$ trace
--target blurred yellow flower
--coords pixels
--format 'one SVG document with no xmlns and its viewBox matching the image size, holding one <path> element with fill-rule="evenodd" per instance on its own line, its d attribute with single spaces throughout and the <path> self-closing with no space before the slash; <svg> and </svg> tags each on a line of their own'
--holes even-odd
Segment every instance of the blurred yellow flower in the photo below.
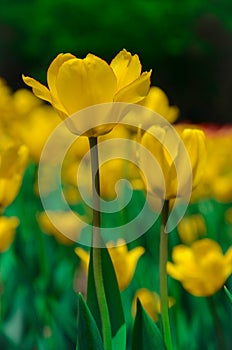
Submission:
<svg viewBox="0 0 232 350">
<path fill-rule="evenodd" d="M 23 117 L 23 118 L 35 108 L 40 107 L 38 106 L 42 105 L 42 101 L 35 96 L 32 92 L 27 89 L 20 89 L 16 91 L 15 91 L 13 95 L 12 96 L 12 104 L 15 111 L 16 112 L 15 119 L 19 119 L 19 116 Z"/>
<path fill-rule="evenodd" d="M 182 286 L 190 293 L 195 296 L 209 296 L 217 292 L 222 287 L 232 271 L 232 247 L 229 248 L 225 255 L 223 255 L 222 249 L 216 241 L 209 239 L 203 239 L 193 243 L 190 247 L 182 245 L 174 247 L 172 254 L 173 263 L 169 262 L 167 264 L 167 271 L 170 276 L 181 282 Z"/>
<path fill-rule="evenodd" d="M 80 258 L 82 267 L 86 273 L 87 275 L 88 271 L 89 264 L 90 258 L 90 253 L 83 249 L 84 248 L 76 247 L 74 251 L 75 251 L 76 255 Z"/>
<path fill-rule="evenodd" d="M 203 131 L 196 129 L 185 129 L 180 136 L 188 153 L 192 169 L 192 174 L 187 171 L 186 165 L 182 157 L 182 146 L 180 141 L 176 143 L 176 141 L 173 142 L 172 149 L 175 155 L 173 160 L 165 145 L 169 144 L 174 137 L 170 128 L 161 127 L 157 126 L 153 126 L 145 132 L 141 139 L 141 143 L 146 149 L 150 151 L 157 161 L 161 168 L 162 172 L 162 179 L 164 179 L 166 191 L 165 195 L 165 199 L 170 199 L 175 198 L 177 194 L 178 186 L 183 190 L 190 176 L 192 177 L 192 188 L 194 189 L 200 181 L 204 168 L 206 156 L 205 143 L 205 137 Z M 148 191 L 157 196 L 162 193 L 163 183 L 159 179 L 157 174 L 152 174 L 150 170 L 150 165 L 145 157 L 139 157 L 140 166 L 147 176 L 147 181 Z M 177 178 L 177 174 L 174 159 L 181 170 L 181 178 L 184 183 L 178 183 Z M 153 135 L 157 135 L 156 139 Z"/>
<path fill-rule="evenodd" d="M 160 298 L 158 294 L 145 288 L 140 288 L 142 289 L 137 290 L 134 297 L 132 304 L 132 314 L 135 318 L 136 312 L 136 307 L 137 299 L 139 299 L 142 305 L 150 317 L 156 322 L 158 321 L 158 315 L 159 315 L 161 311 L 161 307 Z M 172 297 L 169 297 L 168 300 L 169 308 L 174 305 L 175 301 Z"/>
<path fill-rule="evenodd" d="M 59 124 L 60 120 L 56 112 L 49 106 L 41 105 L 31 110 L 28 114 L 27 120 L 20 121 L 17 126 L 17 129 L 19 136 L 24 144 L 28 147 L 32 160 L 38 163 L 40 159 L 41 153 L 46 142 L 52 132 L 58 124 Z"/>
<path fill-rule="evenodd" d="M 164 117 L 168 122 L 173 123 L 175 122 L 178 117 L 179 113 L 179 108 L 176 106 L 170 106 L 169 103 L 168 98 L 164 91 L 158 87 L 156 86 L 152 86 L 149 91 L 148 95 L 139 104 L 154 111 Z"/>
<path fill-rule="evenodd" d="M 16 144 L 20 145 L 22 144 L 28 147 L 29 154 L 33 161 L 38 162 L 44 145 L 53 129 L 60 123 L 60 118 L 51 106 L 46 105 L 30 91 L 26 89 L 19 89 L 13 93 L 4 81 L 0 78 L 0 132 L 2 133 L 0 143 L 2 148 L 7 148 Z"/>
<path fill-rule="evenodd" d="M 26 146 L 22 145 L 23 146 L 15 146 L 9 147 L 0 151 L 0 211 L 1 211 L 10 204 L 15 198 L 20 188 L 25 168 L 27 164 L 28 156 L 28 150 Z"/>
<path fill-rule="evenodd" d="M 221 202 L 230 202 L 232 199 L 232 159 L 231 155 L 232 143 L 232 127 L 228 125 L 222 127 L 214 126 L 204 126 L 206 137 L 207 159 L 207 166 L 205 167 L 203 176 L 200 184 L 197 188 L 193 193 L 192 197 L 192 201 L 196 201 L 200 198 L 210 197 L 215 199 Z"/>
<path fill-rule="evenodd" d="M 19 224 L 19 221 L 17 217 L 0 217 L 0 253 L 1 253 L 8 249 L 14 239 L 15 235 L 15 231 Z"/>
<path fill-rule="evenodd" d="M 100 182 L 105 185 L 101 187 L 101 195 L 104 199 L 111 200 L 116 198 L 116 189 L 118 194 L 120 197 L 120 192 L 123 187 L 117 185 L 116 186 L 117 182 L 123 179 L 127 180 L 134 189 L 143 189 L 143 185 L 138 167 L 131 161 L 134 157 L 136 152 L 136 143 L 127 143 L 126 157 L 119 158 L 113 157 L 112 156 L 112 160 L 107 161 L 101 166 L 100 171 Z M 127 126 L 121 124 L 117 124 L 111 132 L 98 138 L 100 143 L 105 141 L 112 140 L 112 141 L 116 138 L 129 140 L 133 138 L 133 136 Z M 118 140 L 116 144 L 110 143 L 110 150 L 106 148 L 107 155 L 110 154 L 114 154 L 114 147 L 116 150 L 116 155 L 120 146 L 120 140 Z M 111 175 L 109 178 L 109 173 Z"/>
<path fill-rule="evenodd" d="M 221 175 L 217 176 L 216 175 L 214 181 L 212 182 L 211 189 L 211 193 L 212 197 L 216 199 L 221 202 L 226 203 L 231 201 L 232 199 L 232 168 L 230 174 Z"/>
<path fill-rule="evenodd" d="M 183 244 L 190 244 L 196 240 L 201 236 L 205 235 L 206 233 L 206 227 L 205 222 L 202 216 L 198 214 L 197 214 L 182 218 L 177 227 L 180 238 Z"/>
<path fill-rule="evenodd" d="M 36 96 L 51 103 L 63 120 L 80 110 L 93 105 L 110 102 L 118 102 L 137 103 L 143 99 L 147 94 L 149 90 L 151 72 L 145 72 L 141 74 L 141 65 L 138 55 L 132 55 L 124 49 L 117 54 L 110 64 L 98 57 L 92 54 L 88 54 L 85 59 L 80 59 L 69 53 L 63 54 L 59 54 L 52 62 L 48 69 L 47 76 L 48 88 L 32 78 L 23 76 L 24 82 L 31 87 Z M 85 133 L 86 136 L 97 136 L 109 132 L 114 127 L 111 125 L 106 125 L 102 126 L 98 126 Z M 78 131 L 71 130 L 77 134 Z"/>
<path fill-rule="evenodd" d="M 112 242 L 108 242 L 106 245 L 109 251 L 113 264 L 115 268 L 116 275 L 118 280 L 119 288 L 122 292 L 130 283 L 134 275 L 137 263 L 140 257 L 144 254 L 145 250 L 144 248 L 140 246 L 134 248 L 129 251 L 123 239 L 119 239 L 116 244 L 116 245 Z"/>
<path fill-rule="evenodd" d="M 116 245 L 112 242 L 108 242 L 106 245 L 108 249 L 115 271 L 120 291 L 123 291 L 130 283 L 132 279 L 135 272 L 136 267 L 138 260 L 142 254 L 144 254 L 145 250 L 142 246 L 134 248 L 129 251 L 123 239 L 119 239 L 116 244 Z M 79 247 L 75 248 L 76 253 L 83 262 L 83 266 L 88 273 L 89 254 L 83 249 Z"/>
<path fill-rule="evenodd" d="M 47 212 L 42 212 L 37 215 L 37 219 L 40 226 L 43 232 L 47 233 L 49 235 L 53 235 L 58 242 L 65 245 L 72 245 L 77 240 L 79 236 L 81 231 L 85 225 L 83 221 L 80 222 L 80 227 L 78 228 L 76 227 L 77 223 L 75 219 L 75 221 L 73 221 L 72 211 L 71 213 L 69 212 L 58 211 L 56 212 L 50 212 L 49 214 L 52 219 L 53 220 L 58 223 L 61 228 L 61 231 L 59 231 L 50 220 L 46 213 Z M 67 235 L 63 234 L 62 232 L 62 227 L 64 228 L 63 232 L 67 232 Z"/>
<path fill-rule="evenodd" d="M 123 179 L 128 180 L 133 186 L 133 180 L 139 179 L 139 169 L 132 163 L 126 160 L 116 158 L 118 159 L 113 159 L 106 162 L 101 166 L 100 171 L 100 180 L 102 184 L 101 191 L 101 195 L 104 199 L 111 200 L 116 199 L 116 190 L 118 197 L 122 196 L 122 192 L 124 187 L 120 185 L 120 180 Z"/>
<path fill-rule="evenodd" d="M 136 108 L 126 111 L 123 121 L 128 129 L 136 140 L 141 138 L 140 136 L 149 128 L 153 125 L 157 124 L 156 114 L 158 114 L 165 119 L 170 123 L 174 123 L 179 115 L 179 108 L 176 106 L 170 106 L 167 96 L 163 90 L 156 86 L 152 86 L 149 91 L 146 97 L 140 102 L 137 104 L 145 108 Z"/>
<path fill-rule="evenodd" d="M 90 160 L 85 153 L 89 151 L 88 138 L 80 136 L 74 143 L 67 153 L 62 169 L 62 180 L 65 185 L 64 190 L 66 198 L 69 203 L 74 203 L 80 201 L 81 197 L 77 186 L 84 188 L 85 192 L 91 196 L 91 173 L 89 167 Z M 114 156 L 109 160 L 103 163 L 100 168 L 101 197 L 108 201 L 116 198 L 116 190 L 119 197 L 124 187 L 117 185 L 117 182 L 124 178 L 129 181 L 133 188 L 142 189 L 143 187 L 138 167 L 132 162 L 128 161 L 134 157 L 135 147 L 128 147 L 126 158 L 128 159 L 118 158 Z M 120 145 L 120 140 L 117 140 L 117 143 L 113 143 L 114 139 L 130 139 L 130 132 L 123 124 L 117 124 L 112 131 L 105 135 L 99 136 L 99 144 L 108 141 L 113 141 L 107 146 L 102 147 L 100 153 L 101 158 L 104 158 L 105 154 L 107 159 L 116 149 L 116 154 Z M 82 163 L 82 171 L 78 173 L 80 160 Z M 85 155 L 85 161 L 83 158 Z"/>
</svg>

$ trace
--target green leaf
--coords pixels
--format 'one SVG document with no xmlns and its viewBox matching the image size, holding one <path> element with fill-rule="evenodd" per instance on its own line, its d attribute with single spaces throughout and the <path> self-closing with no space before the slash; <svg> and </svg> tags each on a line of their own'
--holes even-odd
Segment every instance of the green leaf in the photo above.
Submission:
<svg viewBox="0 0 232 350">
<path fill-rule="evenodd" d="M 126 347 L 126 328 L 124 314 L 122 304 L 121 297 L 115 273 L 111 259 L 109 255 L 108 250 L 103 248 L 101 251 L 102 271 L 103 275 L 104 285 L 111 325 L 112 341 L 112 350 L 124 350 Z M 98 303 L 96 293 L 94 280 L 93 261 L 93 248 L 91 248 L 90 260 L 88 276 L 87 303 L 94 317 L 100 331 L 101 333 L 101 321 Z"/>
<path fill-rule="evenodd" d="M 21 350 L 21 346 L 20 348 L 17 344 L 14 344 L 10 338 L 6 336 L 2 330 L 0 330 L 0 349 L 4 349 L 17 350 Z"/>
<path fill-rule="evenodd" d="M 146 312 L 143 308 L 138 298 L 137 301 L 137 312 L 136 316 L 133 330 L 132 345 L 132 350 L 143 350 L 152 349 L 161 350 L 165 350 L 165 346 L 160 332 L 158 328 L 154 322 Z"/>
<path fill-rule="evenodd" d="M 225 292 L 228 297 L 231 304 L 232 304 L 232 295 L 226 286 L 224 286 L 224 288 Z"/>
<path fill-rule="evenodd" d="M 112 341 L 112 349 L 116 349 L 114 350 L 121 349 L 125 349 L 126 347 L 126 323 L 124 323 L 113 338 Z"/>
<path fill-rule="evenodd" d="M 78 307 L 78 330 L 77 345 L 76 350 L 85 350 L 89 349 L 100 350 L 104 350 L 103 345 L 103 344 L 100 333 L 98 329 L 95 321 L 88 307 L 81 294 L 79 294 Z"/>
</svg>

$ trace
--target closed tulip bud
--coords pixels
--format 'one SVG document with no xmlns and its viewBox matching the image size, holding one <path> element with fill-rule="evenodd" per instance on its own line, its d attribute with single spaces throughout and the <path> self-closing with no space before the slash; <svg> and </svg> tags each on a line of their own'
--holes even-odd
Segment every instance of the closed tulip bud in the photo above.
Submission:
<svg viewBox="0 0 232 350">
<path fill-rule="evenodd" d="M 158 294 L 145 288 L 140 288 L 142 289 L 137 290 L 132 303 L 132 314 L 135 318 L 136 312 L 136 304 L 137 298 L 139 299 L 142 305 L 150 317 L 156 322 L 158 321 L 158 317 L 161 311 L 160 298 Z M 175 304 L 175 300 L 171 297 L 168 297 L 168 304 L 169 308 Z"/>
<path fill-rule="evenodd" d="M 119 239 L 116 244 L 109 242 L 106 245 L 108 249 L 115 271 L 119 287 L 122 292 L 130 283 L 134 275 L 135 271 L 138 261 L 142 254 L 144 254 L 145 250 L 143 247 L 136 247 L 128 251 L 128 249 L 123 239 Z M 83 266 L 86 272 L 88 271 L 89 255 L 86 251 L 79 247 L 75 248 L 75 253 L 78 255 L 82 262 L 82 266 Z"/>
<path fill-rule="evenodd" d="M 0 253 L 1 253 L 8 249 L 12 242 L 15 236 L 15 231 L 18 225 L 19 225 L 19 221 L 18 218 L 14 217 L 9 217 L 11 218 L 5 217 L 0 217 Z"/>
<path fill-rule="evenodd" d="M 205 162 L 205 139 L 204 134 L 201 130 L 193 129 L 185 129 L 182 133 L 179 138 L 175 136 L 171 128 L 167 127 L 153 126 L 145 132 L 141 139 L 141 143 L 152 155 L 160 168 L 161 172 L 151 173 L 151 164 L 147 161 L 146 157 L 139 155 L 140 168 L 146 176 L 147 188 L 148 192 L 162 199 L 171 199 L 184 194 L 188 184 L 192 182 L 192 188 L 196 187 L 200 180 Z"/>
</svg>

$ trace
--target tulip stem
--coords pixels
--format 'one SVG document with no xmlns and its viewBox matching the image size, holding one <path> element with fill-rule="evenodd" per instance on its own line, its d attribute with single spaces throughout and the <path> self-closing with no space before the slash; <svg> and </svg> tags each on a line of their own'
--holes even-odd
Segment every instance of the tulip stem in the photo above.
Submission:
<svg viewBox="0 0 232 350">
<path fill-rule="evenodd" d="M 105 292 L 103 278 L 102 268 L 102 264 L 101 245 L 102 245 L 100 228 L 101 227 L 100 206 L 100 188 L 99 165 L 98 156 L 97 137 L 89 137 L 91 160 L 92 182 L 93 211 L 92 230 L 93 257 L 93 263 L 94 277 L 96 292 L 100 313 L 102 327 L 103 341 L 105 350 L 109 350 L 112 348 L 111 341 L 111 327 L 108 309 Z"/>
<path fill-rule="evenodd" d="M 169 205 L 169 201 L 165 199 L 161 215 L 162 218 L 160 234 L 160 288 L 161 308 L 161 312 L 162 324 L 163 328 L 164 340 L 167 350 L 172 350 L 172 345 L 170 325 L 168 309 L 168 291 L 167 276 L 167 272 L 166 268 L 168 257 L 168 235 L 165 231 L 165 229 L 168 219 Z"/>
</svg>

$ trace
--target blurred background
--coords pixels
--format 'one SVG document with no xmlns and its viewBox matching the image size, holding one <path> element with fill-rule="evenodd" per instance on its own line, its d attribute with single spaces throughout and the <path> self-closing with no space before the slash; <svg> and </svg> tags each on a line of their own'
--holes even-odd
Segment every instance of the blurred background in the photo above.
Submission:
<svg viewBox="0 0 232 350">
<path fill-rule="evenodd" d="M 128 0 L 123 2 L 118 0 L 55 0 L 0 0 L 0 74 L 14 90 L 24 86 L 21 79 L 21 73 L 35 77 L 45 83 L 48 65 L 59 52 L 70 52 L 82 58 L 89 52 L 93 53 L 109 61 L 123 48 L 138 54 L 143 65 L 143 70 L 153 69 L 152 84 L 160 87 L 167 93 L 171 104 L 178 105 L 181 111 L 180 119 L 195 122 L 214 122 L 220 124 L 231 122 L 232 88 L 232 0 L 181 0 L 177 2 L 173 0 Z"/>
</svg>

